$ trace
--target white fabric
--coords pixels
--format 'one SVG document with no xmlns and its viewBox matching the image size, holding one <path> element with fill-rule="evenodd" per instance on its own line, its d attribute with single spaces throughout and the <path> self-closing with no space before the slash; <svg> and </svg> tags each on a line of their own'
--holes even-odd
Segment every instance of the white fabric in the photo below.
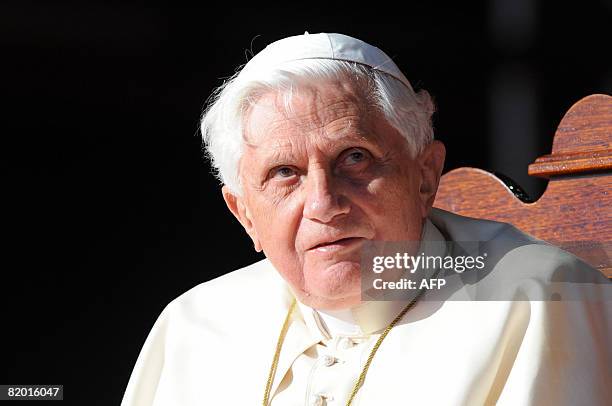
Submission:
<svg viewBox="0 0 612 406">
<path fill-rule="evenodd" d="M 435 209 L 430 220 L 447 240 L 487 240 L 509 250 L 488 277 L 492 278 L 517 270 L 530 270 L 538 276 L 509 287 L 521 301 L 446 301 L 420 300 L 387 336 L 376 355 L 354 405 L 554 405 L 607 405 L 612 397 L 610 382 L 610 301 L 541 301 L 529 299 L 536 286 L 541 286 L 555 277 L 558 271 L 576 270 L 594 280 L 603 277 L 569 254 L 531 239 L 510 226 L 500 223 L 469 219 Z M 292 298 L 290 290 L 269 261 L 265 260 L 195 287 L 169 304 L 156 322 L 139 356 L 123 399 L 123 406 L 253 405 L 261 402 L 278 335 Z M 305 314 L 301 305 L 294 314 L 283 345 L 272 390 L 272 406 L 312 404 L 340 405 L 344 403 L 379 333 L 365 334 L 361 337 L 328 337 L 315 320 L 316 313 Z M 338 360 L 332 363 L 326 356 L 333 356 Z"/>
<path fill-rule="evenodd" d="M 378 48 L 352 37 L 343 34 L 329 33 L 310 34 L 306 33 L 302 35 L 287 37 L 270 44 L 249 61 L 243 68 L 238 77 L 243 78 L 255 78 L 267 75 L 270 70 L 282 67 L 282 63 L 304 59 L 331 59 L 349 61 L 359 63 L 389 74 L 404 83 L 408 88 L 412 89 L 411 84 L 390 57 Z"/>
</svg>

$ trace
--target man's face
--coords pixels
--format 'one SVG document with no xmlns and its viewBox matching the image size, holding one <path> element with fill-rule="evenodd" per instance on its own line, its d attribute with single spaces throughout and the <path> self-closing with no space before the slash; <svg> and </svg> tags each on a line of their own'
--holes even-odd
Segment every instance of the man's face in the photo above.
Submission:
<svg viewBox="0 0 612 406">
<path fill-rule="evenodd" d="M 271 92 L 262 96 L 250 110 L 245 127 L 246 146 L 238 168 L 244 192 L 241 197 L 234 196 L 225 187 L 224 195 L 229 206 L 252 238 L 257 249 L 261 248 L 301 301 L 316 308 L 339 309 L 360 303 L 360 251 L 367 240 L 399 241 L 420 239 L 423 220 L 432 204 L 441 167 L 430 169 L 432 159 L 411 158 L 405 139 L 377 113 L 368 109 L 352 85 L 339 82 L 327 82 L 316 86 L 300 87 L 294 94 L 290 109 L 285 108 L 283 94 Z M 438 172 L 432 181 L 427 170 Z"/>
</svg>

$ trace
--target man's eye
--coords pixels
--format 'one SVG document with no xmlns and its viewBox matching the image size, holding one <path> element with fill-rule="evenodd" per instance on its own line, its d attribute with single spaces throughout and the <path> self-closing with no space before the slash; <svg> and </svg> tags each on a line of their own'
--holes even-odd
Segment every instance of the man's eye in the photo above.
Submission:
<svg viewBox="0 0 612 406">
<path fill-rule="evenodd" d="M 341 162 L 342 165 L 355 165 L 367 160 L 369 158 L 369 154 L 367 151 L 360 149 L 350 149 L 345 155 L 342 159 Z"/>
<path fill-rule="evenodd" d="M 355 151 L 355 152 L 350 153 L 347 159 L 349 161 L 355 162 L 359 162 L 365 159 L 365 155 L 363 152 L 359 151 Z"/>
<path fill-rule="evenodd" d="M 283 166 L 285 167 L 280 167 L 273 170 L 272 173 L 272 177 L 289 178 L 295 175 L 296 174 L 295 170 L 290 167 Z"/>
</svg>

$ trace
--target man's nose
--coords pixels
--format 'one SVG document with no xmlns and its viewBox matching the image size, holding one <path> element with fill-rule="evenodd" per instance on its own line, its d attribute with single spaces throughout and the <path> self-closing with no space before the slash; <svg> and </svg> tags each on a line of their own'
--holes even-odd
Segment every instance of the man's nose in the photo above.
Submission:
<svg viewBox="0 0 612 406">
<path fill-rule="evenodd" d="M 333 220 L 336 216 L 347 214 L 350 210 L 350 206 L 348 200 L 339 191 L 333 178 L 333 174 L 323 168 L 316 168 L 318 169 L 309 171 L 306 181 L 307 185 L 305 189 L 306 193 L 303 215 L 306 218 L 324 223 L 328 223 Z"/>
</svg>

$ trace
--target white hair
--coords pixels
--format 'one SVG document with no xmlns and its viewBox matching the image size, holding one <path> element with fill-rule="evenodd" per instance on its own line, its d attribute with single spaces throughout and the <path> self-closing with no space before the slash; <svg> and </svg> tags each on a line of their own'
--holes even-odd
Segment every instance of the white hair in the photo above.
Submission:
<svg viewBox="0 0 612 406">
<path fill-rule="evenodd" d="M 367 107 L 373 108 L 381 112 L 386 119 L 406 140 L 410 153 L 414 157 L 428 144 L 433 141 L 433 131 L 431 117 L 434 111 L 434 103 L 426 90 L 416 92 L 392 76 L 359 63 L 327 59 L 303 59 L 289 62 L 263 77 L 244 76 L 238 72 L 216 89 L 208 100 L 201 119 L 201 132 L 206 154 L 211 161 L 216 177 L 234 193 L 240 195 L 242 191 L 239 173 L 239 163 L 242 156 L 244 143 L 244 128 L 250 108 L 262 95 L 271 92 L 280 92 L 284 95 L 285 107 L 289 109 L 294 88 L 300 84 L 315 83 L 322 80 L 348 80 L 354 83 L 363 96 Z"/>
</svg>

